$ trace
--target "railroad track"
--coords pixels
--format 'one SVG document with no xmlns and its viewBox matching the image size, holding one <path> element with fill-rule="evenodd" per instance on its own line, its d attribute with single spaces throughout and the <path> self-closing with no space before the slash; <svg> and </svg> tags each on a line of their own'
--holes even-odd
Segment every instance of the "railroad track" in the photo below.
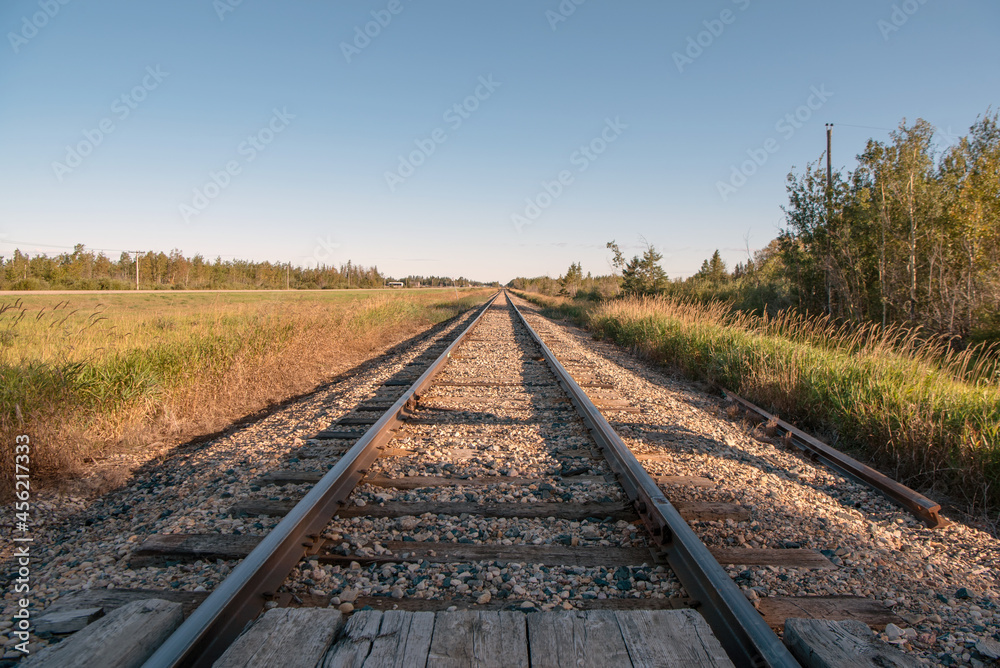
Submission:
<svg viewBox="0 0 1000 668">
<path fill-rule="evenodd" d="M 418 665 L 529 665 L 558 665 L 573 653 L 590 665 L 694 665 L 799 666 L 768 623 L 785 616 L 826 617 L 831 611 L 884 624 L 894 616 L 865 599 L 779 601 L 776 610 L 752 603 L 730 574 L 765 567 L 804 578 L 836 567 L 828 556 L 809 549 L 707 546 L 690 527 L 747 520 L 747 510 L 731 503 L 707 500 L 667 501 L 671 491 L 713 488 L 716 482 L 696 476 L 652 475 L 658 455 L 634 453 L 604 415 L 619 419 L 641 411 L 556 339 L 545 342 L 504 291 L 489 301 L 461 334 L 434 343 L 404 370 L 306 444 L 280 468 L 255 480 L 255 495 L 230 507 L 232 518 L 282 518 L 266 536 L 235 533 L 153 535 L 130 554 L 134 568 L 223 559 L 240 563 L 209 595 L 184 600 L 192 611 L 178 629 L 149 641 L 159 646 L 145 666 L 270 665 L 269 660 L 294 665 L 375 665 L 395 652 Z M 177 612 L 164 605 L 165 629 L 174 629 Z"/>
</svg>

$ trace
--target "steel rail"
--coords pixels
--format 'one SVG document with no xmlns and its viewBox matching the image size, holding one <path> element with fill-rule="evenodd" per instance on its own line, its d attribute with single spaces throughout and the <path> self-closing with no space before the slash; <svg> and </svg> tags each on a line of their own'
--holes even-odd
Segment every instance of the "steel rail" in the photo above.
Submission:
<svg viewBox="0 0 1000 668">
<path fill-rule="evenodd" d="M 950 523 L 939 515 L 941 508 L 939 504 L 893 479 L 837 450 L 734 393 L 723 389 L 726 396 L 751 411 L 756 413 L 783 434 L 789 434 L 793 444 L 821 461 L 829 467 L 847 476 L 878 491 L 890 500 L 904 508 L 921 520 L 930 528 L 940 528 Z"/>
<path fill-rule="evenodd" d="M 633 505 L 645 524 L 658 548 L 663 551 L 670 566 L 688 593 L 699 602 L 699 609 L 734 664 L 739 667 L 756 668 L 763 666 L 797 668 L 801 666 L 765 622 L 763 618 L 691 529 L 600 411 L 562 365 L 512 301 L 507 300 L 541 350 L 545 359 L 587 424 Z"/>
<path fill-rule="evenodd" d="M 398 400 L 343 456 L 306 495 L 157 650 L 144 664 L 143 668 L 209 667 L 260 612 L 297 564 L 318 540 L 319 535 L 363 477 L 405 415 L 414 406 L 418 396 L 446 364 L 452 352 L 476 326 L 499 296 L 499 291 L 483 306 L 477 316 Z"/>
</svg>

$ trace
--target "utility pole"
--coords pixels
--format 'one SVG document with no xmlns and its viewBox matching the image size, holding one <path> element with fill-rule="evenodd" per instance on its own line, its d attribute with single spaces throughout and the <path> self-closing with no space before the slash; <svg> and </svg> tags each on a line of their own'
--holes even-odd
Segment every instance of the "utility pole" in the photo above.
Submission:
<svg viewBox="0 0 1000 668">
<path fill-rule="evenodd" d="M 832 160 L 831 156 L 832 136 L 833 123 L 825 123 L 827 139 L 827 148 L 826 152 L 827 164 L 827 186 L 831 191 L 833 187 L 832 176 Z"/>
<path fill-rule="evenodd" d="M 136 250 L 138 251 L 134 251 L 135 255 L 136 275 L 136 290 L 139 291 L 139 267 L 140 251 Z"/>
<path fill-rule="evenodd" d="M 826 153 L 827 165 L 827 185 L 826 192 L 827 224 L 828 228 L 832 224 L 833 212 L 833 192 L 832 169 L 832 159 L 831 152 L 833 123 L 826 123 L 827 147 Z M 827 313 L 832 315 L 832 298 L 833 292 L 830 275 L 828 270 L 826 270 Z"/>
<path fill-rule="evenodd" d="M 289 262 L 287 263 L 286 264 L 286 290 L 290 290 L 290 262 Z"/>
</svg>

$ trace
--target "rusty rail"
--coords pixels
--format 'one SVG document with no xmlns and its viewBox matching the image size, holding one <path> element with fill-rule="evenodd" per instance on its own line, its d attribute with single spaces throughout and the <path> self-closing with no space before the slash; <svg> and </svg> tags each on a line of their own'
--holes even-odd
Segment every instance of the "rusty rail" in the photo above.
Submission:
<svg viewBox="0 0 1000 668">
<path fill-rule="evenodd" d="M 250 622 L 258 616 L 265 604 L 318 539 L 319 535 L 351 493 L 391 436 L 391 431 L 400 424 L 407 410 L 414 405 L 416 395 L 425 389 L 446 364 L 451 353 L 475 327 L 498 297 L 499 291 L 482 307 L 480 312 L 419 378 L 308 493 L 158 649 L 144 664 L 142 668 L 209 667 L 217 659 Z"/>
<path fill-rule="evenodd" d="M 541 350 L 544 357 L 587 424 L 633 505 L 642 519 L 659 549 L 663 551 L 669 564 L 688 593 L 699 602 L 699 609 L 735 665 L 740 667 L 759 668 L 763 666 L 796 668 L 800 665 L 685 521 L 603 415 L 530 325 L 513 302 L 507 300 Z"/>
<path fill-rule="evenodd" d="M 837 450 L 734 393 L 723 389 L 726 396 L 738 404 L 757 414 L 783 434 L 789 434 L 793 444 L 802 450 L 814 456 L 828 466 L 849 477 L 877 490 L 889 499 L 907 510 L 931 528 L 940 528 L 950 523 L 939 515 L 941 508 L 939 504 L 868 466 Z"/>
</svg>

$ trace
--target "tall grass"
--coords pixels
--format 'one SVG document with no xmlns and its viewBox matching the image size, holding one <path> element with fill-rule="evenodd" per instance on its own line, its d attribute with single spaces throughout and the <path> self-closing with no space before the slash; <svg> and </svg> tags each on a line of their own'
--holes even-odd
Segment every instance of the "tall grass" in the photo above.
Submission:
<svg viewBox="0 0 1000 668">
<path fill-rule="evenodd" d="M 966 502 L 971 509 L 996 513 L 1000 506 L 1000 396 L 998 356 L 993 350 L 979 348 L 956 352 L 945 339 L 923 337 L 919 331 L 839 324 L 786 311 L 774 317 L 733 312 L 724 304 L 696 305 L 662 297 L 605 302 L 588 313 L 589 326 L 596 334 L 633 348 L 656 361 L 678 368 L 688 376 L 714 382 L 775 410 L 785 418 L 826 434 L 842 446 L 858 451 L 916 487 L 945 492 Z"/>
<path fill-rule="evenodd" d="M 349 295 L 209 296 L 116 296 L 110 304 L 28 297 L 0 305 L 0 457 L 10 471 L 15 434 L 28 433 L 34 445 L 31 463 L 37 480 L 73 474 L 84 460 L 158 441 L 177 441 L 220 428 L 229 421 L 306 390 L 330 375 L 436 322 L 440 322 L 484 300 L 489 291 L 463 292 L 430 291 Z M 0 494 L 7 491 L 8 475 L 0 481 Z"/>
</svg>

